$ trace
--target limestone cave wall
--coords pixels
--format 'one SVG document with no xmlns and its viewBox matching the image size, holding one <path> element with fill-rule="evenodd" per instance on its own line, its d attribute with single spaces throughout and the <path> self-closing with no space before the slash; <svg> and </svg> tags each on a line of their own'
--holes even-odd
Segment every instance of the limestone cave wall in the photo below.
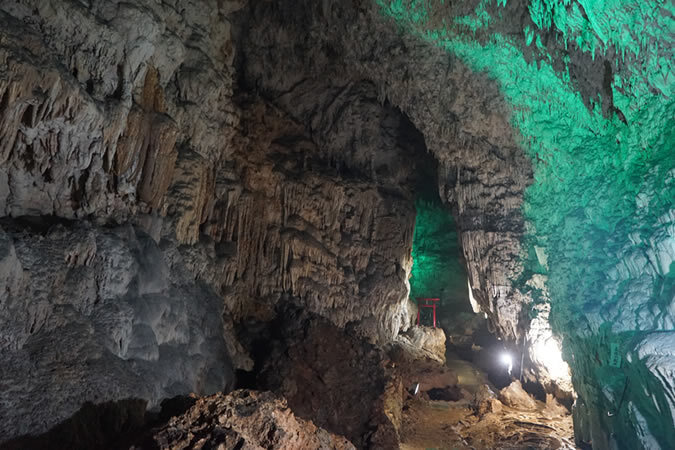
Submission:
<svg viewBox="0 0 675 450">
<path fill-rule="evenodd" d="M 408 327 L 412 313 L 407 300 L 414 215 L 415 154 L 424 150 L 424 140 L 401 111 L 379 101 L 374 84 L 363 81 L 333 91 L 340 96 L 317 111 L 306 111 L 324 131 L 322 138 L 238 77 L 231 14 L 245 6 L 240 2 L 155 3 L 9 1 L 1 4 L 0 139 L 3 149 L 0 183 L 3 239 L 1 313 L 2 396 L 3 438 L 41 433 L 73 414 L 84 403 L 140 398 L 155 408 L 162 399 L 192 392 L 202 395 L 232 388 L 234 369 L 252 369 L 253 361 L 236 337 L 235 324 L 247 319 L 272 320 L 277 302 L 292 302 L 374 343 L 384 344 Z"/>
<path fill-rule="evenodd" d="M 408 298 L 417 185 L 430 182 L 453 214 L 473 296 L 498 337 L 528 353 L 528 376 L 553 389 L 571 390 L 567 364 L 571 366 L 578 398 L 575 408 L 577 439 L 601 448 L 671 447 L 675 409 L 673 347 L 674 174 L 672 76 L 672 5 L 661 0 L 601 2 L 522 0 L 452 2 L 400 1 L 144 0 L 140 1 L 6 0 L 0 4 L 0 353 L 0 431 L 6 438 L 45 431 L 77 410 L 82 403 L 141 397 L 151 406 L 168 396 L 230 389 L 235 369 L 252 370 L 258 361 L 239 340 L 241 323 L 273 322 L 288 302 L 340 329 L 381 347 L 409 327 L 413 314 Z M 431 157 L 438 174 L 425 178 Z M 623 19 L 625 34 L 612 27 Z"/>
</svg>

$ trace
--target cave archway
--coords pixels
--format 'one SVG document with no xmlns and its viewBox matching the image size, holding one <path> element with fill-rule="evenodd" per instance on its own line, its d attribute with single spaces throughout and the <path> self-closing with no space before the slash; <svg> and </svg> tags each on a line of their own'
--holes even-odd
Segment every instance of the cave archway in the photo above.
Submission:
<svg viewBox="0 0 675 450">
<path fill-rule="evenodd" d="M 459 288 L 470 292 L 492 331 L 515 349 L 521 346 L 529 324 L 527 309 L 531 299 L 513 283 L 522 274 L 521 247 L 526 225 L 522 211 L 524 190 L 532 181 L 532 165 L 519 145 L 517 134 L 511 125 L 509 109 L 497 84 L 484 75 L 472 71 L 458 59 L 411 36 L 399 33 L 377 14 L 367 14 L 350 4 L 304 2 L 301 9 L 273 1 L 248 6 L 243 20 L 239 74 L 241 82 L 302 124 L 318 145 L 357 172 L 385 185 L 389 192 L 412 191 L 406 184 L 415 180 L 408 169 L 419 170 L 419 152 L 411 154 L 410 147 L 400 145 L 401 128 L 386 125 L 405 121 L 421 135 L 436 168 L 434 175 L 424 180 L 440 199 L 441 207 L 451 209 L 468 275 L 468 285 Z M 379 329 L 380 338 L 392 339 L 416 311 L 406 310 L 393 296 L 383 302 L 381 297 L 361 296 L 359 306 L 372 302 L 369 309 L 378 311 L 372 321 L 362 317 L 360 326 Z M 401 268 L 406 269 L 407 260 L 402 258 Z M 280 46 L 277 38 L 282 34 L 284 41 Z"/>
<path fill-rule="evenodd" d="M 299 414 L 316 419 L 361 446 L 392 434 L 378 406 L 389 387 L 388 373 L 396 364 L 387 352 L 409 336 L 436 338 L 442 333 L 412 326 L 417 310 L 408 297 L 440 297 L 439 321 L 451 339 L 449 346 L 472 354 L 482 345 L 474 332 L 461 344 L 453 324 L 478 319 L 512 351 L 506 362 L 529 367 L 524 376 L 555 392 L 573 393 L 567 361 L 575 368 L 577 439 L 601 447 L 674 447 L 675 396 L 672 372 L 675 345 L 673 199 L 675 192 L 670 62 L 661 54 L 670 44 L 672 8 L 663 1 L 627 1 L 560 9 L 539 0 L 453 2 L 301 0 L 295 2 L 224 0 L 173 9 L 167 2 L 86 2 L 23 0 L 0 4 L 0 53 L 8 68 L 0 73 L 0 317 L 1 379 L 10 380 L 0 394 L 0 436 L 42 432 L 90 401 L 122 401 L 139 397 L 153 408 L 172 395 L 231 389 L 234 370 L 269 374 L 269 386 L 281 385 Z M 620 32 L 610 28 L 614 17 L 630 17 Z M 645 14 L 631 15 L 636 2 Z M 129 406 L 141 415 L 145 405 Z"/>
</svg>

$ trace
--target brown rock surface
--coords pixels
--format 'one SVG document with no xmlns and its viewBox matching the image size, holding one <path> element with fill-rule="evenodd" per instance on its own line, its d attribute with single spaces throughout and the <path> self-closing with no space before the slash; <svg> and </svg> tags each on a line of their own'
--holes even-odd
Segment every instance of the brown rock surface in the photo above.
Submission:
<svg viewBox="0 0 675 450">
<path fill-rule="evenodd" d="M 514 408 L 529 410 L 533 410 L 537 408 L 537 404 L 530 394 L 527 393 L 522 387 L 520 381 L 515 380 L 508 386 L 502 389 L 499 394 L 499 399 L 505 404 Z"/>
<path fill-rule="evenodd" d="M 261 392 L 245 390 L 238 390 L 228 394 L 218 394 L 208 397 L 200 398 L 192 408 L 182 415 L 171 419 L 167 425 L 154 432 L 151 440 L 159 449 L 216 449 L 295 449 L 300 450 L 331 449 L 351 449 L 355 448 L 348 440 L 317 427 L 311 422 L 296 417 L 288 406 L 286 400 L 269 392 Z"/>
<path fill-rule="evenodd" d="M 479 417 L 492 412 L 496 413 L 501 412 L 502 404 L 490 387 L 486 385 L 481 385 L 474 396 L 474 400 L 473 407 Z"/>
<path fill-rule="evenodd" d="M 390 377 L 386 369 L 382 352 L 376 347 L 356 337 L 326 320 L 301 309 L 286 306 L 279 308 L 273 321 L 264 323 L 248 322 L 240 328 L 239 339 L 246 346 L 253 349 L 255 368 L 251 376 L 255 378 L 253 385 L 273 391 L 285 397 L 296 416 L 309 420 L 331 432 L 345 436 L 358 447 L 365 448 L 376 443 L 389 447 L 397 443 L 397 428 L 400 424 L 401 386 L 398 379 Z"/>
<path fill-rule="evenodd" d="M 425 352 L 421 352 L 418 347 L 413 347 L 408 344 L 402 344 L 401 340 L 397 340 L 389 349 L 390 363 L 397 377 L 401 379 L 404 388 L 412 395 L 422 395 L 428 397 L 433 397 L 437 396 L 455 400 L 461 396 L 460 391 L 457 387 L 458 378 L 456 373 L 436 359 L 432 358 Z M 418 385 L 418 394 L 413 392 Z"/>
<path fill-rule="evenodd" d="M 463 371 L 457 385 L 464 395 L 454 401 L 430 401 L 423 396 L 408 396 L 404 403 L 400 436 L 402 450 L 419 450 L 431 448 L 480 449 L 560 449 L 571 450 L 576 448 L 573 442 L 572 419 L 569 411 L 553 404 L 551 400 L 545 405 L 541 402 L 530 399 L 535 406 L 530 410 L 518 406 L 514 407 L 501 403 L 488 381 L 487 376 L 476 367 L 466 363 L 470 371 Z M 474 391 L 473 397 L 468 391 Z"/>
<path fill-rule="evenodd" d="M 418 359 L 430 358 L 443 364 L 446 362 L 446 336 L 443 328 L 436 328 L 420 326 L 413 326 L 408 331 L 397 336 L 397 344 L 405 347 L 407 352 L 412 354 L 419 353 Z"/>
<path fill-rule="evenodd" d="M 341 327 L 351 323 L 359 334 L 376 343 L 387 343 L 408 326 L 410 313 L 407 299 L 414 217 L 412 181 L 397 187 L 385 182 L 375 182 L 357 173 L 332 166 L 325 152 L 304 134 L 302 127 L 274 106 L 259 99 L 242 97 L 242 138 L 235 152 L 235 159 L 216 175 L 212 197 L 202 197 L 207 204 L 201 232 L 210 237 L 203 242 L 209 249 L 198 254 L 190 249 L 184 250 L 204 268 L 200 272 L 216 291 L 224 292 L 225 302 L 236 320 L 253 315 L 272 307 L 285 297 Z M 177 184 L 169 191 L 177 206 L 176 232 L 186 242 L 196 242 L 200 230 L 198 216 L 191 211 L 201 204 L 191 193 L 198 182 L 209 178 L 183 170 L 182 152 L 177 163 Z M 403 137 L 403 118 L 379 106 L 378 114 L 394 115 L 388 132 Z M 401 144 L 394 147 L 397 152 L 414 149 Z M 357 99 L 348 98 L 346 108 Z"/>
</svg>

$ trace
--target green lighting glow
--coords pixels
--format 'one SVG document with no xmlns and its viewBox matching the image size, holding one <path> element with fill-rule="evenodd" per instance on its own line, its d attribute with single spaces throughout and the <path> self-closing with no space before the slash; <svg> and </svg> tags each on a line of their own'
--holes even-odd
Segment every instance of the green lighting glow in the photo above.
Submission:
<svg viewBox="0 0 675 450">
<path fill-rule="evenodd" d="M 412 253 L 414 262 L 410 278 L 411 290 L 410 296 L 413 300 L 418 297 L 426 297 L 441 298 L 440 302 L 443 307 L 451 305 L 458 311 L 470 311 L 468 296 L 466 272 L 461 262 L 461 252 L 455 225 L 452 216 L 448 210 L 437 200 L 419 200 L 415 203 L 417 211 Z"/>
<path fill-rule="evenodd" d="M 675 167 L 675 157 L 672 119 L 675 114 L 675 104 L 671 98 L 649 93 L 649 76 L 645 75 L 639 83 L 629 83 L 628 90 L 632 95 L 623 95 L 614 87 L 615 97 L 629 124 L 624 123 L 616 117 L 604 118 L 598 105 L 590 112 L 578 94 L 545 62 L 527 62 L 516 45 L 497 33 L 485 45 L 474 41 L 469 36 L 456 34 L 452 29 L 426 27 L 434 6 L 443 2 L 399 0 L 388 2 L 378 0 L 384 11 L 407 29 L 445 48 L 459 57 L 475 71 L 485 71 L 500 83 L 503 93 L 513 107 L 512 123 L 521 133 L 523 146 L 532 159 L 535 170 L 535 183 L 527 190 L 524 211 L 537 230 L 529 238 L 533 246 L 539 240 L 549 250 L 551 273 L 550 287 L 554 298 L 572 314 L 579 310 L 574 305 L 596 296 L 607 271 L 615 262 L 610 256 L 626 245 L 630 245 L 629 234 L 634 231 L 641 232 L 637 222 L 645 222 L 645 217 L 653 221 L 667 212 L 675 195 L 675 184 L 671 170 Z M 546 11 L 540 11 L 541 2 L 534 2 L 533 17 L 543 25 L 550 25 Z M 644 191 L 661 193 L 641 207 L 638 215 L 637 196 Z M 623 42 L 629 50 L 636 44 L 626 38 Z M 675 77 L 671 76 L 666 91 L 670 93 Z M 567 25 L 568 36 L 577 28 Z M 665 62 L 665 70 L 670 71 L 670 62 Z M 559 22 L 561 13 L 553 7 Z"/>
<path fill-rule="evenodd" d="M 529 11 L 534 27 L 525 27 L 521 40 L 488 31 L 509 2 L 502 0 L 482 0 L 472 15 L 457 18 L 447 17 L 448 5 L 442 0 L 376 0 L 385 15 L 392 17 L 403 29 L 453 53 L 474 71 L 486 73 L 500 85 L 503 95 L 511 106 L 511 123 L 520 132 L 522 148 L 532 160 L 535 181 L 526 191 L 523 212 L 530 225 L 524 244 L 531 256 L 535 246 L 545 248 L 548 255 L 548 287 L 552 303 L 551 321 L 555 330 L 573 337 L 588 308 L 616 303 L 626 294 L 622 284 L 616 289 L 610 275 L 627 253 L 644 251 L 658 224 L 664 222 L 675 200 L 675 112 L 673 63 L 675 54 L 675 3 L 664 0 L 530 0 Z M 562 71 L 553 70 L 554 62 L 541 37 L 552 37 L 565 46 L 572 42 L 595 58 L 599 55 L 615 55 L 620 70 L 609 80 L 616 112 L 607 117 L 602 114 L 601 99 L 592 100 L 590 110 L 571 83 L 568 67 L 569 56 L 562 57 Z M 664 290 L 672 292 L 672 265 L 649 292 L 644 292 L 645 300 L 666 309 L 671 297 L 661 300 Z M 652 431 L 672 428 L 672 418 L 664 417 L 649 423 Z M 521 49 L 535 44 L 539 56 L 528 62 Z M 526 272 L 541 272 L 535 258 L 524 258 Z M 662 446 L 671 447 L 673 438 L 659 432 Z M 602 380 L 602 368 L 583 368 Z M 633 445 L 635 437 L 627 436 L 624 445 Z"/>
</svg>

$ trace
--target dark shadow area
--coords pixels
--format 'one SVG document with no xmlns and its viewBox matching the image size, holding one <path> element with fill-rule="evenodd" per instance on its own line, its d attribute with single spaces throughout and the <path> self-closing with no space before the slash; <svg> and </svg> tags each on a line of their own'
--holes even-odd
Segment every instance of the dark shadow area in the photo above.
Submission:
<svg viewBox="0 0 675 450">
<path fill-rule="evenodd" d="M 0 218 L 0 227 L 7 231 L 18 232 L 28 230 L 36 234 L 46 234 L 52 228 L 59 225 L 66 227 L 72 227 L 76 225 L 76 221 L 52 215 L 43 215 L 41 216 L 29 216 L 7 217 Z"/>
<path fill-rule="evenodd" d="M 122 450 L 134 445 L 147 450 L 157 448 L 148 437 L 151 429 L 166 423 L 171 418 L 185 413 L 196 402 L 194 398 L 183 396 L 163 400 L 159 412 L 146 411 L 147 401 L 140 399 L 129 399 L 98 404 L 86 403 L 74 415 L 43 434 L 35 436 L 22 436 L 0 444 L 0 450 L 52 450 L 57 449 L 80 450 L 98 449 L 107 450 Z"/>
<path fill-rule="evenodd" d="M 453 401 L 457 401 L 462 399 L 463 397 L 459 389 L 455 387 L 451 388 L 434 388 L 427 391 L 427 395 L 429 396 L 430 400 Z"/>
<path fill-rule="evenodd" d="M 346 437 L 359 448 L 368 448 L 371 437 L 380 424 L 388 422 L 378 407 L 378 401 L 384 390 L 385 380 L 381 352 L 371 345 L 341 329 L 324 319 L 288 303 L 278 305 L 275 318 L 268 322 L 246 321 L 238 327 L 238 339 L 248 349 L 255 362 L 253 372 L 238 374 L 239 388 L 270 390 L 283 395 L 294 414 L 332 432 Z"/>
</svg>

